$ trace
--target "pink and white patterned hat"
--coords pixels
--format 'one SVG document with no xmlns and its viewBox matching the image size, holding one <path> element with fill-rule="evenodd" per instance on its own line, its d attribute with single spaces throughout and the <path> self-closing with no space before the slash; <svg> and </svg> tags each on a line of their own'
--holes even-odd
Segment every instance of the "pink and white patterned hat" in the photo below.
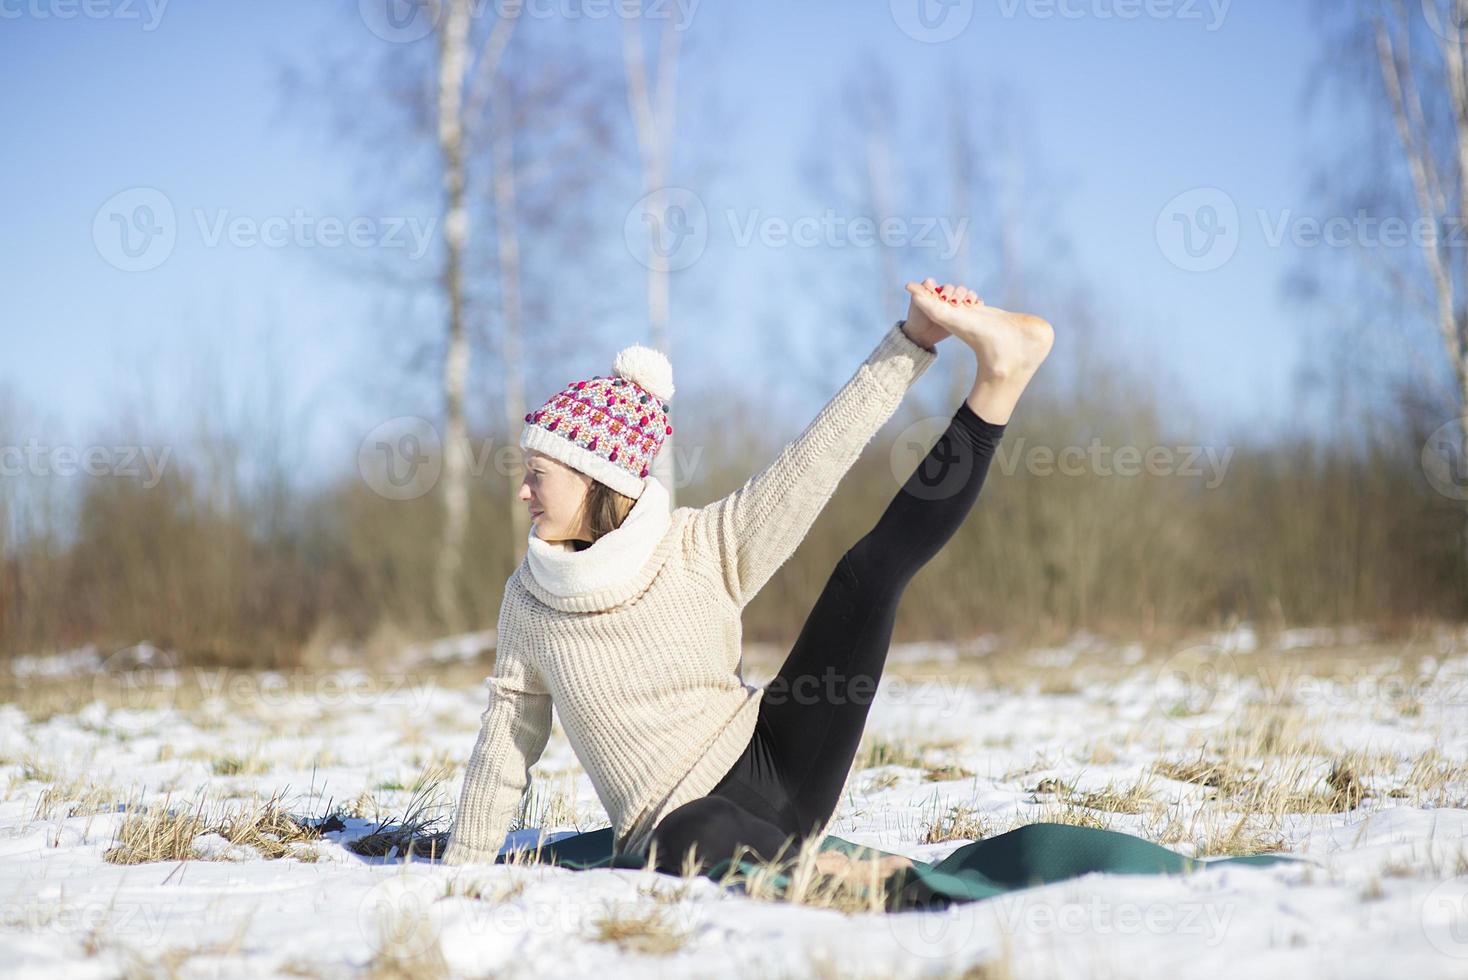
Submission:
<svg viewBox="0 0 1468 980">
<path fill-rule="evenodd" d="M 544 453 L 634 499 L 640 498 L 654 458 L 673 429 L 667 418 L 674 389 L 671 364 L 662 352 L 638 344 L 623 349 L 615 358 L 612 375 L 571 382 L 535 411 L 527 414 L 518 445 Z"/>
</svg>

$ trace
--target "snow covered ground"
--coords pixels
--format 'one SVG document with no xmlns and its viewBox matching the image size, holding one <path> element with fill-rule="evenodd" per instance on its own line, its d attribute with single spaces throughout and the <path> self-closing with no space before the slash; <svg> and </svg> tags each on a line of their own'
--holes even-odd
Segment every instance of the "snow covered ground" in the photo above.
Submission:
<svg viewBox="0 0 1468 980">
<path fill-rule="evenodd" d="M 936 912 L 861 915 L 746 897 L 712 883 L 626 870 L 579 872 L 531 866 L 457 867 L 356 855 L 345 843 L 404 813 L 435 783 L 440 815 L 450 812 L 485 702 L 482 662 L 418 656 L 401 673 L 233 674 L 171 670 L 155 654 L 139 658 L 146 690 L 83 655 L 54 666 L 24 662 L 0 718 L 0 974 L 17 977 L 458 975 L 473 976 L 1032 976 L 1427 977 L 1468 975 L 1468 664 L 1460 638 L 1396 647 L 1318 633 L 1214 637 L 1176 655 L 1082 637 L 1060 649 L 1013 651 L 991 642 L 960 650 L 927 644 L 896 648 L 833 831 L 843 837 L 927 860 L 1023 823 L 1056 819 L 1128 830 L 1192 854 L 1282 850 L 1310 859 L 1287 867 L 1211 869 L 1179 878 L 1093 876 Z M 565 832 L 605 825 L 605 816 L 558 727 L 528 799 L 530 825 Z M 200 859 L 122 864 L 107 860 L 130 813 L 161 802 L 201 819 L 190 844 Z M 343 813 L 347 829 L 282 847 L 278 859 L 219 835 L 220 820 L 274 797 L 296 817 Z M 768 658 L 745 672 L 756 683 L 769 675 Z"/>
</svg>

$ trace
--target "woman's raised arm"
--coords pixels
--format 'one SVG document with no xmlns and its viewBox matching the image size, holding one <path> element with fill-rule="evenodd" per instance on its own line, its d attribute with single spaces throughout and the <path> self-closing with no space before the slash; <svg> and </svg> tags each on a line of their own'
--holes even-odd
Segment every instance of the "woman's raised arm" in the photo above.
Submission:
<svg viewBox="0 0 1468 980">
<path fill-rule="evenodd" d="M 796 548 L 862 450 L 893 413 L 913 383 L 937 358 L 936 352 L 912 339 L 901 320 L 887 331 L 858 369 L 804 430 L 765 469 L 729 495 L 696 511 L 691 519 L 690 540 L 695 548 L 706 549 L 722 564 L 728 592 L 741 607 L 747 605 Z"/>
</svg>

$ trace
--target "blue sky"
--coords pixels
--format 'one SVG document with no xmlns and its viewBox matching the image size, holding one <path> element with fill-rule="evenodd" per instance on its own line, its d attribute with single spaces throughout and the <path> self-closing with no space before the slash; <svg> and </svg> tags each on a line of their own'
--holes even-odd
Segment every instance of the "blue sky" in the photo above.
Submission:
<svg viewBox="0 0 1468 980">
<path fill-rule="evenodd" d="M 60 17 L 81 0 L 5 0 L 0 27 L 0 124 L 5 132 L 7 234 L 0 236 L 0 309 L 9 343 L 0 383 L 46 419 L 53 438 L 79 438 L 108 421 L 118 398 L 140 391 L 163 406 L 184 404 L 219 369 L 239 391 L 279 390 L 320 428 L 305 440 L 329 454 L 350 448 L 366 420 L 431 409 L 373 383 L 380 334 L 368 326 L 382 305 L 374 290 L 299 247 L 207 247 L 192 212 L 251 217 L 352 213 L 351 161 L 284 109 L 277 66 L 310 63 L 325 40 L 367 35 L 358 4 L 168 2 L 157 19 L 142 1 L 97 0 L 91 10 L 108 15 Z M 1018 93 L 1063 205 L 1040 216 L 1067 239 L 1106 316 L 1105 338 L 1177 380 L 1176 397 L 1201 416 L 1205 437 L 1227 439 L 1269 431 L 1287 409 L 1302 338 L 1300 310 L 1285 303 L 1280 286 L 1296 250 L 1267 245 L 1255 213 L 1308 212 L 1305 167 L 1319 148 L 1321 128 L 1305 126 L 1300 96 L 1319 49 L 1303 3 L 1156 3 L 1161 16 L 1127 17 L 1125 0 L 960 2 L 950 13 L 965 25 L 952 40 L 925 43 L 902 30 L 912 17 L 907 2 L 705 2 L 693 8 L 690 31 L 717 56 L 683 65 L 691 84 L 718 89 L 730 111 L 715 128 L 689 113 L 678 120 L 683 144 L 720 161 L 718 204 L 733 200 L 785 218 L 820 214 L 826 206 L 799 175 L 813 113 L 834 98 L 856 55 L 874 52 L 898 86 L 895 100 L 906 116 L 903 153 L 941 153 L 939 79 L 953 66 L 983 84 L 1000 78 Z M 754 319 L 818 317 L 790 280 L 788 252 L 758 246 L 735 253 L 712 246 L 701 273 L 733 285 L 714 292 L 673 288 L 677 367 L 705 377 L 717 357 L 753 354 L 742 327 Z M 113 194 L 157 187 L 178 210 L 177 244 L 162 266 L 132 273 L 109 265 L 94 242 L 93 219 Z M 1200 272 L 1178 268 L 1176 243 L 1159 245 L 1159 215 L 1178 195 L 1218 187 L 1238 209 L 1237 250 L 1223 266 Z M 575 25 L 614 44 L 614 22 Z M 634 341 L 642 310 L 627 308 L 627 342 Z M 934 118 L 934 143 L 923 141 L 923 117 Z"/>
</svg>

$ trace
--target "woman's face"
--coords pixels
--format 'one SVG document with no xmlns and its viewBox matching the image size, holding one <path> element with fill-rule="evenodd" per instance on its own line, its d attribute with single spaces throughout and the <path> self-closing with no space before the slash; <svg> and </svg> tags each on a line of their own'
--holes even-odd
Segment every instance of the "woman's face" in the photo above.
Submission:
<svg viewBox="0 0 1468 980">
<path fill-rule="evenodd" d="M 517 498 L 527 503 L 536 536 L 545 541 L 590 540 L 590 533 L 581 509 L 592 482 L 592 478 L 538 451 L 524 450 L 526 473 Z"/>
</svg>

